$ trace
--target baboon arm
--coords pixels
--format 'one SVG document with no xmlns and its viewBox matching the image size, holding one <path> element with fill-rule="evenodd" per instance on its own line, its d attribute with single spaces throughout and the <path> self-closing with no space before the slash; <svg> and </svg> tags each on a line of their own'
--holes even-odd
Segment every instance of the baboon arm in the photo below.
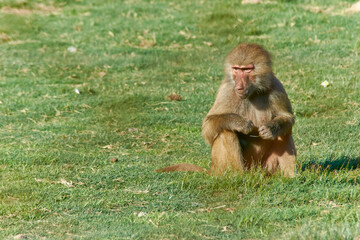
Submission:
<svg viewBox="0 0 360 240">
<path fill-rule="evenodd" d="M 290 102 L 285 92 L 276 92 L 272 94 L 270 99 L 272 108 L 271 112 L 272 111 L 274 118 L 270 121 L 259 127 L 259 135 L 265 139 L 269 139 L 273 140 L 279 137 L 283 137 L 291 134 L 292 128 L 295 122 L 295 117 L 292 112 Z"/>
<path fill-rule="evenodd" d="M 202 132 L 203 136 L 208 144 L 212 145 L 214 141 L 221 132 L 225 130 L 247 134 L 253 130 L 254 126 L 252 122 L 245 118 L 237 114 L 233 113 L 225 113 L 223 114 L 219 114 L 209 115 L 204 119 L 202 127 Z"/>
<path fill-rule="evenodd" d="M 284 136 L 290 134 L 292 130 L 292 126 L 293 126 L 295 122 L 295 117 L 290 114 L 288 115 L 284 115 L 275 117 L 272 121 L 273 126 L 275 133 L 276 136 Z"/>
</svg>

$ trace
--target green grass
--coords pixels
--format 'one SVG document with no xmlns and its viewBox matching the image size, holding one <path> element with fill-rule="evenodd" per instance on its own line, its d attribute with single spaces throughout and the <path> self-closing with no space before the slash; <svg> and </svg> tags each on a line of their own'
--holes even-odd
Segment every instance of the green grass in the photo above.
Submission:
<svg viewBox="0 0 360 240">
<path fill-rule="evenodd" d="M 147 1 L 83 0 L 77 1 L 55 0 L 0 0 L 0 239 L 9 239 L 23 233 L 30 239 L 353 239 L 360 235 L 360 26 L 360 15 L 345 12 L 355 1 L 325 0 L 272 1 L 268 4 L 241 5 L 240 1 Z M 188 162 L 208 168 L 210 164 L 210 149 L 201 138 L 201 122 L 213 103 L 217 89 L 223 76 L 222 69 L 223 60 L 228 51 L 242 41 L 260 43 L 273 54 L 275 74 L 283 83 L 291 100 L 296 117 L 294 137 L 298 152 L 298 175 L 291 180 L 276 176 L 270 177 L 257 169 L 239 176 L 227 175 L 219 178 L 196 173 L 155 174 L 154 169 L 175 163 Z M 172 92 L 181 95 L 183 101 L 171 101 L 167 98 Z M 326 89 L 319 85 L 325 80 L 331 83 Z M 72 46 L 77 48 L 76 53 L 70 53 L 67 49 Z M 111 163 L 110 158 L 117 158 L 119 162 Z"/>
</svg>

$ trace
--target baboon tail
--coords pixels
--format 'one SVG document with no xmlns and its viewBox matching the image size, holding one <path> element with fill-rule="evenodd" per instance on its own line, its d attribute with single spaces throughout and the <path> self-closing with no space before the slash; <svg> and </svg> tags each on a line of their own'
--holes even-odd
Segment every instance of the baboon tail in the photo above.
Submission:
<svg viewBox="0 0 360 240">
<path fill-rule="evenodd" d="M 207 171 L 206 169 L 192 164 L 186 163 L 183 163 L 179 164 L 173 165 L 163 168 L 161 168 L 154 171 L 157 172 L 173 172 L 177 171 L 192 172 L 200 172 Z"/>
</svg>

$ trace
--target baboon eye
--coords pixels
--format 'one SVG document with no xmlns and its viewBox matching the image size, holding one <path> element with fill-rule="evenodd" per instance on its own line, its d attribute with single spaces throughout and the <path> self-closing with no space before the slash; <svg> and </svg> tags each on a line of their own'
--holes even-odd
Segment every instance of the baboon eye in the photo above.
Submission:
<svg viewBox="0 0 360 240">
<path fill-rule="evenodd" d="M 250 73 L 254 68 L 255 70 L 255 66 L 252 64 L 250 64 L 246 66 L 242 65 L 241 66 L 237 65 L 232 66 L 232 68 L 234 71 L 238 71 L 240 70 L 245 72 L 246 73 Z"/>
</svg>

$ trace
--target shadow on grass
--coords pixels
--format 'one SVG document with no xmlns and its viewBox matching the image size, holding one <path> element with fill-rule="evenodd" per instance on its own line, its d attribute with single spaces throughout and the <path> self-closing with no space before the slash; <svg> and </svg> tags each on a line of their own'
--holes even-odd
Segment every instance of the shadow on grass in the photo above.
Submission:
<svg viewBox="0 0 360 240">
<path fill-rule="evenodd" d="M 320 163 L 318 162 L 312 161 L 305 163 L 303 163 L 301 169 L 302 171 L 310 169 L 312 170 L 315 169 L 319 169 L 331 171 L 342 170 L 353 170 L 359 168 L 360 168 L 360 157 L 356 158 L 350 158 L 346 156 L 342 156 L 334 160 L 330 159 L 326 159 L 325 161 Z"/>
</svg>

